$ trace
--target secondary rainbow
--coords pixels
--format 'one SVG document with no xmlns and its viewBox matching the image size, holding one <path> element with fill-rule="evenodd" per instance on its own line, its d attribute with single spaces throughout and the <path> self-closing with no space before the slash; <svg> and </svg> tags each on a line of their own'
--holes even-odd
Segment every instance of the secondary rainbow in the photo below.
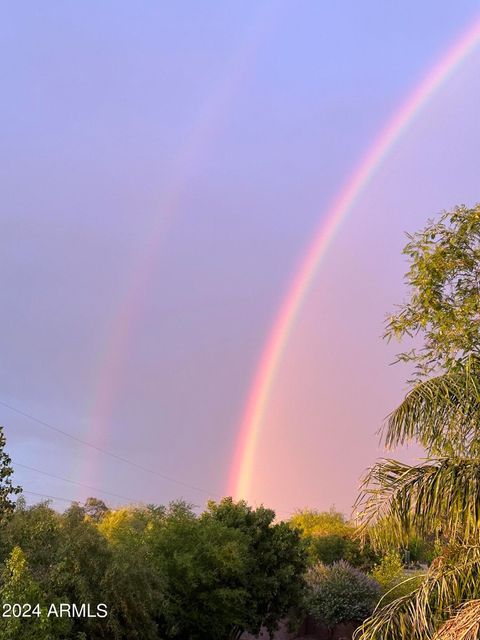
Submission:
<svg viewBox="0 0 480 640">
<path fill-rule="evenodd" d="M 229 493 L 238 499 L 248 497 L 253 473 L 254 460 L 263 421 L 279 366 L 293 328 L 316 275 L 318 269 L 341 224 L 392 148 L 410 126 L 423 107 L 441 86 L 476 47 L 480 41 L 480 20 L 477 20 L 453 45 L 412 92 L 392 117 L 363 157 L 322 220 L 314 237 L 304 256 L 289 288 L 274 322 L 259 362 L 245 407 L 230 473 Z"/>
<path fill-rule="evenodd" d="M 181 210 L 181 201 L 190 177 L 199 166 L 234 107 L 236 98 L 253 69 L 259 52 L 275 29 L 283 14 L 276 2 L 261 8 L 246 32 L 243 39 L 227 65 L 221 82 L 215 87 L 198 113 L 190 129 L 172 162 L 172 176 L 161 199 L 157 204 L 159 215 L 155 217 L 138 258 L 134 262 L 130 279 L 110 325 L 107 339 L 100 354 L 93 380 L 93 388 L 88 411 L 88 425 L 86 438 L 100 447 L 106 447 L 109 434 L 113 427 L 112 418 L 125 371 L 126 362 L 134 335 L 149 299 L 162 246 L 170 228 Z M 90 481 L 98 466 L 97 453 L 80 459 L 77 475 L 83 481 Z"/>
</svg>

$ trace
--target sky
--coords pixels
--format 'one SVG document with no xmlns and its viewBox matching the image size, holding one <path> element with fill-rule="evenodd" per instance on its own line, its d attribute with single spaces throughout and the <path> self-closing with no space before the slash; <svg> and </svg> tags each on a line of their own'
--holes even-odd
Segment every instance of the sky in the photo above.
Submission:
<svg viewBox="0 0 480 640">
<path fill-rule="evenodd" d="M 17 479 L 30 502 L 52 495 L 56 508 L 95 494 L 113 506 L 127 502 L 165 503 L 182 497 L 198 506 L 226 494 L 242 417 L 261 353 L 293 276 L 329 205 L 390 116 L 447 50 L 480 15 L 477 2 L 423 3 L 280 1 L 259 2 L 148 2 L 16 3 L 0 7 L 1 142 L 0 413 Z M 403 281 L 405 232 L 421 228 L 431 216 L 460 203 L 478 202 L 480 51 L 478 47 L 440 88 L 391 151 L 343 223 L 322 262 L 279 364 L 261 427 L 247 500 L 274 507 L 282 518 L 302 507 L 351 511 L 362 474 L 383 452 L 375 432 L 406 392 L 407 370 L 390 365 L 400 347 L 381 341 L 385 315 L 406 297 Z M 422 453 L 413 448 L 394 455 L 413 461 Z"/>
</svg>

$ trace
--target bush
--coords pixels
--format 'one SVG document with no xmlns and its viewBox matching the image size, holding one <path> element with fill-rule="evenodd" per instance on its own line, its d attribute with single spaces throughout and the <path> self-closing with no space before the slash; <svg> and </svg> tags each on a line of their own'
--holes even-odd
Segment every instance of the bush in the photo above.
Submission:
<svg viewBox="0 0 480 640">
<path fill-rule="evenodd" d="M 377 581 L 344 561 L 339 561 L 329 566 L 319 563 L 310 568 L 307 573 L 307 581 L 308 589 L 306 601 L 307 612 L 320 622 L 331 628 L 340 623 L 347 622 L 361 622 L 371 614 L 381 595 L 381 588 Z"/>
<path fill-rule="evenodd" d="M 411 594 L 416 589 L 420 586 L 425 576 L 425 572 L 419 571 L 403 571 L 395 583 L 391 585 L 390 589 L 386 591 L 381 600 L 381 606 L 384 606 L 397 599 Z"/>
<path fill-rule="evenodd" d="M 402 561 L 398 552 L 390 551 L 383 557 L 378 565 L 376 565 L 372 572 L 372 575 L 377 581 L 385 592 L 387 591 L 397 584 L 401 579 L 404 573 Z"/>
<path fill-rule="evenodd" d="M 372 571 L 372 576 L 381 586 L 383 595 L 381 603 L 385 605 L 398 598 L 408 595 L 418 587 L 422 581 L 424 572 L 420 571 L 414 572 L 405 570 L 398 552 L 391 551 L 384 556 L 381 561 Z"/>
</svg>

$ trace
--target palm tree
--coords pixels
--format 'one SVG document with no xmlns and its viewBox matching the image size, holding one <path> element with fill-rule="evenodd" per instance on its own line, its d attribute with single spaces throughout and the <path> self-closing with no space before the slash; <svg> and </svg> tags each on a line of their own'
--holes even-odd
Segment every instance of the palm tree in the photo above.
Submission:
<svg viewBox="0 0 480 640">
<path fill-rule="evenodd" d="M 428 537 L 434 536 L 441 548 L 441 552 L 428 569 L 421 584 L 411 592 L 384 606 L 381 601 L 373 614 L 357 631 L 355 637 L 359 640 L 473 640 L 480 637 L 480 358 L 470 354 L 445 373 L 416 384 L 399 407 L 387 419 L 383 434 L 386 445 L 392 448 L 414 439 L 425 447 L 427 457 L 420 465 L 412 466 L 388 459 L 382 460 L 372 467 L 366 476 L 356 505 L 361 535 L 367 536 L 379 550 L 406 543 L 412 534 Z"/>
</svg>

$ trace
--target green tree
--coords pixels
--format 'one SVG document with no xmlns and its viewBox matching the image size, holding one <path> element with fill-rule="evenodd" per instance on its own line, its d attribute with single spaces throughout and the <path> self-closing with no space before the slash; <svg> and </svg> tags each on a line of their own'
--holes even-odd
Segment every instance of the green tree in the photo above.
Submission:
<svg viewBox="0 0 480 640">
<path fill-rule="evenodd" d="M 61 515 L 51 508 L 47 501 L 28 507 L 17 504 L 17 508 L 4 527 L 3 534 L 0 539 L 1 559 L 5 559 L 16 545 L 20 544 L 35 578 L 45 588 L 57 549 L 60 544 L 61 528 Z"/>
<path fill-rule="evenodd" d="M 292 529 L 288 523 L 284 522 L 275 523 L 275 512 L 262 506 L 254 510 L 244 501 L 234 502 L 231 498 L 225 498 L 218 503 L 210 501 L 207 509 L 200 518 L 207 522 L 212 520 L 242 534 L 246 546 L 242 587 L 246 590 L 246 603 L 239 628 L 257 635 L 263 625 L 271 634 L 277 627 L 280 620 L 288 615 L 294 615 L 301 608 L 304 592 L 304 574 L 307 562 L 307 555 L 305 547 L 298 530 Z"/>
<path fill-rule="evenodd" d="M 343 514 L 332 508 L 328 511 L 319 511 L 306 509 L 298 511 L 290 518 L 289 523 L 291 527 L 299 529 L 306 544 L 310 563 L 314 564 L 320 561 L 325 564 L 331 564 L 340 560 L 345 560 L 353 565 L 367 569 L 372 567 L 376 558 L 367 544 L 362 549 L 356 537 L 356 527 L 347 521 Z"/>
<path fill-rule="evenodd" d="M 462 206 L 441 215 L 438 221 L 430 220 L 425 228 L 415 234 L 408 234 L 409 241 L 403 250 L 411 265 L 405 279 L 410 292 L 408 300 L 398 307 L 397 312 L 389 317 L 387 323 L 386 337 L 401 339 L 417 336 L 421 337 L 421 348 L 415 347 L 399 355 L 399 359 L 416 364 L 416 373 L 421 377 L 440 371 L 450 371 L 463 362 L 468 355 L 480 357 L 480 203 L 472 208 Z"/>
<path fill-rule="evenodd" d="M 173 505 L 149 530 L 149 542 L 154 563 L 164 583 L 164 595 L 162 605 L 156 614 L 160 634 L 162 638 L 185 640 L 225 640 L 232 629 L 243 620 L 247 602 L 247 594 L 244 584 L 245 560 L 248 555 L 245 539 L 241 532 L 217 521 L 197 518 L 193 512 L 184 505 Z"/>
<path fill-rule="evenodd" d="M 104 603 L 103 579 L 108 569 L 111 558 L 111 554 L 106 540 L 98 530 L 96 524 L 87 517 L 83 508 L 79 504 L 74 504 L 61 516 L 59 531 L 59 539 L 52 558 L 52 566 L 49 576 L 49 593 L 60 598 L 63 602 L 78 603 L 89 603 L 93 611 L 99 604 Z M 107 624 L 103 618 L 72 618 L 72 637 L 81 632 L 85 633 L 87 637 L 102 640 L 112 637 Z"/>
<path fill-rule="evenodd" d="M 164 592 L 160 573 L 156 570 L 147 542 L 149 528 L 155 513 L 146 508 L 126 507 L 107 512 L 97 526 L 99 530 L 108 542 L 110 556 L 107 569 L 102 579 L 102 589 L 104 600 L 109 606 L 109 615 L 106 624 L 113 640 L 159 640 L 156 618 L 163 602 Z"/>
<path fill-rule="evenodd" d="M 443 640 L 448 638 L 477 639 L 477 625 L 467 626 L 477 613 L 480 594 L 480 463 L 479 451 L 480 401 L 480 295 L 480 205 L 473 208 L 460 207 L 443 214 L 438 222 L 430 221 L 424 230 L 411 236 L 405 250 L 411 264 L 406 278 L 410 289 L 409 298 L 388 321 L 387 337 L 422 339 L 422 346 L 400 354 L 399 358 L 416 365 L 416 378 L 404 401 L 388 418 L 382 434 L 388 446 L 393 447 L 414 439 L 424 446 L 429 457 L 419 465 L 411 466 L 392 460 L 379 461 L 368 473 L 357 505 L 361 523 L 380 550 L 404 545 L 415 535 L 425 539 L 433 535 L 440 553 L 432 563 L 420 585 L 411 592 L 377 609 L 358 632 L 357 637 L 366 640 L 381 638 L 387 640 Z"/>
<path fill-rule="evenodd" d="M 53 633 L 51 621 L 47 616 L 47 611 L 44 605 L 44 596 L 40 587 L 30 573 L 25 555 L 20 547 L 15 546 L 7 560 L 3 573 L 0 594 L 0 601 L 4 607 L 12 604 L 12 609 L 8 611 L 9 617 L 2 616 L 2 623 L 0 627 L 0 640 L 53 640 Z M 31 607 L 21 612 L 28 613 L 30 617 L 17 614 L 13 605 Z"/>
<path fill-rule="evenodd" d="M 15 507 L 15 503 L 11 497 L 18 494 L 22 491 L 20 487 L 13 485 L 12 477 L 13 471 L 11 464 L 11 460 L 5 450 L 6 440 L 3 429 L 0 425 L 0 524 L 4 521 L 6 517 L 12 513 Z"/>
<path fill-rule="evenodd" d="M 93 497 L 88 497 L 83 506 L 86 515 L 92 519 L 93 521 L 98 522 L 110 511 L 104 501 Z"/>
</svg>

